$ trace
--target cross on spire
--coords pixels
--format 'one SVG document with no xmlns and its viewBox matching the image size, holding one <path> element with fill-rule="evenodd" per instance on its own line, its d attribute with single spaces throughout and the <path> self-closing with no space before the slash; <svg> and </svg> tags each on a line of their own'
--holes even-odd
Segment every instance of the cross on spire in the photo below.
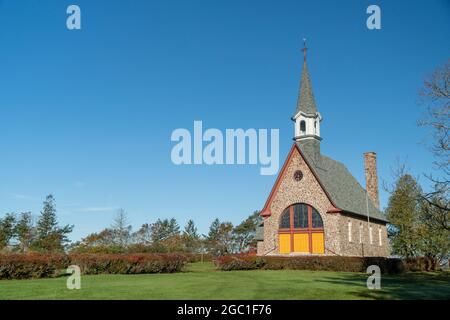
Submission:
<svg viewBox="0 0 450 320">
<path fill-rule="evenodd" d="M 303 38 L 303 49 L 302 49 L 304 56 L 304 62 L 306 62 L 307 49 L 306 38 Z"/>
</svg>

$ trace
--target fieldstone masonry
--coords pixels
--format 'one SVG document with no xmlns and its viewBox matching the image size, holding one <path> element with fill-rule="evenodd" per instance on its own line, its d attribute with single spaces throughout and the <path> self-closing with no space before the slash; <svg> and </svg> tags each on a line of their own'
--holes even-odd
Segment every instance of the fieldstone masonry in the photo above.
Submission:
<svg viewBox="0 0 450 320">
<path fill-rule="evenodd" d="M 292 153 L 288 159 L 285 170 L 280 178 L 271 202 L 269 206 L 271 215 L 264 218 L 264 241 L 258 241 L 257 255 L 279 255 L 279 248 L 278 233 L 280 216 L 285 209 L 291 205 L 298 203 L 306 203 L 314 207 L 319 213 L 323 219 L 325 238 L 325 255 L 366 256 L 388 256 L 388 250 L 387 237 L 385 223 L 370 221 L 372 228 L 372 244 L 369 244 L 368 221 L 361 218 L 343 213 L 327 213 L 333 206 L 323 189 L 297 149 L 293 148 Z M 294 172 L 301 169 L 304 177 L 299 181 L 294 180 Z M 352 242 L 348 238 L 349 230 L 347 224 L 351 221 Z M 381 246 L 379 240 L 379 228 L 381 231 L 382 239 Z M 361 243 L 359 236 L 361 224 Z"/>
<path fill-rule="evenodd" d="M 377 209 L 379 209 L 379 205 L 378 182 L 377 167 L 376 156 L 376 152 L 368 152 L 364 154 L 365 172 L 366 184 L 366 188 L 368 195 L 372 200 Z"/>
</svg>

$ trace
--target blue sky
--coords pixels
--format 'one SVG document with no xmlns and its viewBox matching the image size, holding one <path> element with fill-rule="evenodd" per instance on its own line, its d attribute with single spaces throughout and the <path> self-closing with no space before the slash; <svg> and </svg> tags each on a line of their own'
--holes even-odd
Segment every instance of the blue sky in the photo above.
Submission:
<svg viewBox="0 0 450 320">
<path fill-rule="evenodd" d="M 418 175 L 432 170 L 432 158 L 425 145 L 428 133 L 415 125 L 423 111 L 417 104 L 417 93 L 425 76 L 449 58 L 450 4 L 446 1 L 261 1 L 251 0 L 204 1 L 84 1 L 26 1 L 0 0 L 0 213 L 28 211 L 38 214 L 46 194 L 55 194 L 60 222 L 75 224 L 72 240 L 110 225 L 117 207 L 125 208 L 134 227 L 164 217 L 176 217 L 182 226 L 191 217 L 203 233 L 215 217 L 237 223 L 254 210 L 261 209 L 276 177 L 259 175 L 259 166 L 174 166 L 170 159 L 172 131 L 177 128 L 192 129 L 194 120 L 202 120 L 205 128 L 280 128 L 280 162 L 284 159 L 292 143 L 293 127 L 290 117 L 295 108 L 302 62 L 301 39 L 306 36 L 309 45 L 308 62 L 317 104 L 324 119 L 321 126 L 322 152 L 344 163 L 363 186 L 363 151 L 377 151 L 380 181 L 389 179 L 397 158 L 406 161 L 412 172 Z M 382 12 L 382 29 L 374 32 L 366 28 L 366 7 L 371 4 L 380 5 Z M 82 30 L 69 31 L 66 27 L 66 7 L 71 4 L 79 5 L 82 12 Z M 381 204 L 386 205 L 387 195 L 382 191 Z"/>
</svg>

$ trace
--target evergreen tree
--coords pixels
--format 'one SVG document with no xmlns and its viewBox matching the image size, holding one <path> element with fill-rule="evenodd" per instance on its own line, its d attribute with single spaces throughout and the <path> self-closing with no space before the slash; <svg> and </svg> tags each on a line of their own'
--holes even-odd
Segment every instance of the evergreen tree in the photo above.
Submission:
<svg viewBox="0 0 450 320">
<path fill-rule="evenodd" d="M 420 226 L 420 200 L 421 189 L 414 178 L 409 174 L 402 174 L 397 180 L 393 191 L 388 202 L 388 206 L 386 211 L 388 220 L 390 224 L 389 233 L 393 253 L 405 257 L 413 257 L 420 254 L 421 242 L 421 237 L 419 232 Z"/>
<path fill-rule="evenodd" d="M 211 224 L 209 230 L 207 237 L 207 240 L 210 241 L 216 241 L 218 238 L 219 237 L 220 221 L 217 217 Z"/>
<path fill-rule="evenodd" d="M 191 218 L 187 223 L 184 230 L 183 235 L 184 244 L 187 251 L 192 252 L 196 252 L 199 250 L 200 246 L 200 237 L 197 232 L 197 228 L 194 222 Z"/>
<path fill-rule="evenodd" d="M 180 228 L 177 222 L 174 218 L 170 219 L 171 220 L 165 219 L 163 220 L 159 219 L 154 223 L 150 226 L 152 237 L 152 242 L 156 242 L 168 239 L 169 238 L 176 236 L 178 236 L 180 232 Z"/>
<path fill-rule="evenodd" d="M 33 229 L 31 213 L 29 212 L 22 212 L 15 227 L 15 232 L 18 242 L 19 240 L 20 252 L 27 252 L 32 242 L 33 238 Z"/>
<path fill-rule="evenodd" d="M 0 250 L 4 249 L 6 247 L 10 244 L 10 240 L 14 237 L 15 233 L 15 228 L 14 230 L 16 219 L 15 215 L 12 213 L 7 213 L 3 219 L 0 219 Z"/>
<path fill-rule="evenodd" d="M 72 232 L 74 226 L 67 225 L 63 227 L 59 227 L 57 222 L 55 202 L 53 195 L 49 194 L 43 204 L 43 209 L 37 223 L 37 238 L 34 246 L 37 250 L 46 251 L 63 251 L 65 244 L 69 241 L 67 235 Z"/>
<path fill-rule="evenodd" d="M 233 253 L 233 226 L 231 222 L 220 222 L 217 218 L 211 223 L 208 234 L 206 238 L 206 242 L 208 246 L 209 252 L 216 256 L 220 256 L 229 253 Z"/>
</svg>

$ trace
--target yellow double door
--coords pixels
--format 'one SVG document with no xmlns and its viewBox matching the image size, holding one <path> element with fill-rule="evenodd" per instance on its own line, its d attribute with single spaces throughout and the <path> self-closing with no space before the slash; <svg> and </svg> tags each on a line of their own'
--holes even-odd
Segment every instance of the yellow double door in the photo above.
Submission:
<svg viewBox="0 0 450 320">
<path fill-rule="evenodd" d="M 324 232 L 314 232 L 312 233 L 293 233 L 279 234 L 279 249 L 280 253 L 301 253 L 324 254 Z"/>
</svg>

